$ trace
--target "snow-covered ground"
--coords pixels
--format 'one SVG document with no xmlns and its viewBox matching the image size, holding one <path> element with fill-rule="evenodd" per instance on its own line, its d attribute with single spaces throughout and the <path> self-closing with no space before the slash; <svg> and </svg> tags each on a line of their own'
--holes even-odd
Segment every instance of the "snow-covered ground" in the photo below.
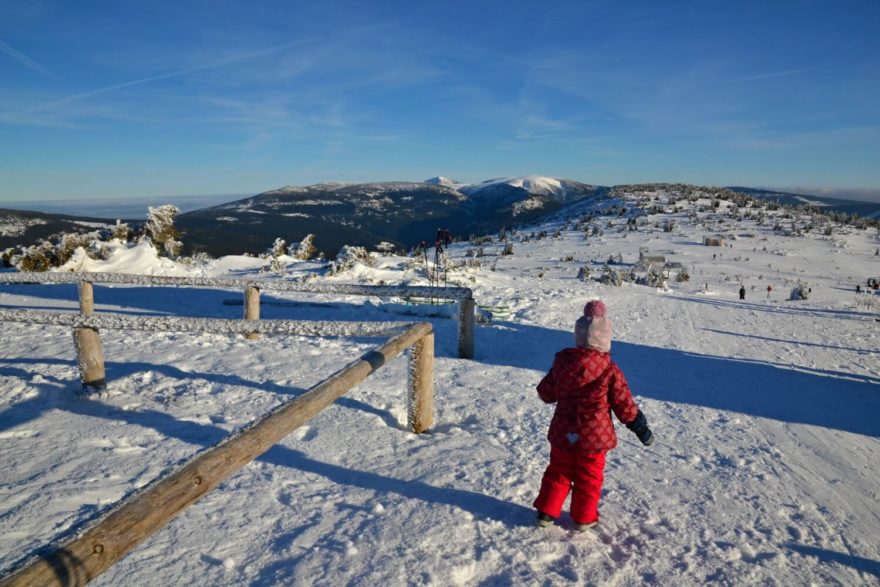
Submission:
<svg viewBox="0 0 880 587">
<path fill-rule="evenodd" d="M 624 218 L 594 220 L 604 234 L 587 237 L 566 219 L 512 235 L 513 255 L 500 256 L 501 243 L 483 244 L 485 255 L 466 262 L 467 242 L 451 246 L 449 283 L 473 288 L 478 305 L 494 308 L 495 320 L 476 329 L 476 360 L 457 359 L 457 325 L 450 318 L 430 317 L 436 332 L 435 427 L 418 437 L 405 430 L 406 360 L 397 358 L 170 523 L 96 580 L 96 585 L 381 585 L 734 584 L 739 585 L 880 584 L 880 319 L 879 304 L 854 293 L 855 284 L 880 273 L 877 230 L 837 229 L 790 237 L 750 221 L 718 223 L 713 214 L 694 216 L 691 209 L 648 218 L 652 222 L 676 221 L 675 230 L 620 231 Z M 223 335 L 103 331 L 109 390 L 105 397 L 80 399 L 71 333 L 60 327 L 5 323 L 0 350 L 0 573 L 180 462 L 297 395 L 377 344 L 377 339 L 265 337 L 257 342 Z M 586 300 L 605 299 L 615 327 L 612 349 L 655 433 L 655 444 L 646 449 L 619 423 L 620 446 L 609 454 L 598 532 L 574 533 L 566 515 L 551 529 L 535 529 L 532 506 L 550 450 L 545 435 L 554 407 L 542 404 L 534 389 L 558 350 L 572 343 L 572 327 Z M 241 318 L 240 290 L 95 286 L 97 310 L 136 314 Z M 262 318 L 405 321 L 407 309 L 399 300 L 263 292 Z M 85 262 L 91 270 L 186 275 L 258 276 L 266 260 L 235 256 L 193 267 L 156 259 L 144 248 L 120 249 L 105 263 Z M 585 264 L 597 275 L 606 258 L 620 254 L 627 265 L 637 261 L 640 248 L 683 265 L 692 279 L 662 289 L 626 283 L 621 288 L 576 278 Z M 419 259 L 385 257 L 329 277 L 314 263 L 290 263 L 285 279 L 312 278 L 344 282 L 427 284 Z M 0 285 L 0 309 L 77 310 L 74 285 Z M 808 301 L 786 300 L 797 279 L 812 289 Z M 727 247 L 703 247 L 703 236 L 727 235 Z M 552 236 L 520 242 L 523 236 L 543 230 Z M 747 290 L 745 302 L 737 297 L 740 282 Z"/>
</svg>

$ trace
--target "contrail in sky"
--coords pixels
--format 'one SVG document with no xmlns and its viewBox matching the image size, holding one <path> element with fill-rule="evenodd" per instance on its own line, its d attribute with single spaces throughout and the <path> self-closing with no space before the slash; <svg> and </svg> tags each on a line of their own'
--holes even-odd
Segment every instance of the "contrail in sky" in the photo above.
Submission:
<svg viewBox="0 0 880 587">
<path fill-rule="evenodd" d="M 30 69 L 41 73 L 50 77 L 56 77 L 53 73 L 27 56 L 21 53 L 2 41 L 0 41 L 0 50 Z"/>
<path fill-rule="evenodd" d="M 20 111 L 20 113 L 32 113 L 52 109 L 59 106 L 86 98 L 107 93 L 129 87 L 141 85 L 165 79 L 178 77 L 195 72 L 213 69 L 227 64 L 259 57 L 297 45 L 309 42 L 310 41 L 296 41 L 253 52 L 240 54 L 210 62 L 206 64 L 187 68 L 168 73 L 125 82 L 69 96 L 31 108 Z"/>
</svg>

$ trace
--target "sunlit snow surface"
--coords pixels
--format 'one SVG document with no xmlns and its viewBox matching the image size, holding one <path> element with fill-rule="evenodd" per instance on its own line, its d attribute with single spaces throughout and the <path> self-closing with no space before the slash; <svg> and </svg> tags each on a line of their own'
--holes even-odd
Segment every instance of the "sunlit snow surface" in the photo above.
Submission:
<svg viewBox="0 0 880 587">
<path fill-rule="evenodd" d="M 706 215 L 688 218 L 690 204 L 678 213 L 648 217 L 651 222 L 676 221 L 675 231 L 618 231 L 627 218 L 600 218 L 603 235 L 586 237 L 571 220 L 530 228 L 512 236 L 513 255 L 500 256 L 501 243 L 483 244 L 485 255 L 466 267 L 467 242 L 451 246 L 450 284 L 472 288 L 478 304 L 495 309 L 495 320 L 477 327 L 475 361 L 458 359 L 455 313 L 389 299 L 331 294 L 263 293 L 262 317 L 301 320 L 431 320 L 436 332 L 435 427 L 419 437 L 406 432 L 406 359 L 396 359 L 177 518 L 95 581 L 95 585 L 340 585 L 731 584 L 877 584 L 880 579 L 878 483 L 880 476 L 880 315 L 864 294 L 858 304 L 854 284 L 880 272 L 876 230 L 839 229 L 830 238 L 817 229 L 802 237 L 784 236 L 770 226 Z M 229 335 L 102 330 L 110 390 L 102 397 L 80 399 L 71 333 L 61 326 L 4 324 L 0 354 L 0 568 L 7 570 L 25 554 L 80 526 L 102 509 L 306 389 L 377 344 L 376 339 L 267 336 L 256 342 Z M 535 530 L 531 505 L 550 451 L 545 436 L 553 408 L 541 403 L 534 390 L 556 351 L 572 343 L 571 328 L 587 299 L 604 298 L 614 324 L 613 351 L 655 433 L 656 444 L 646 449 L 621 425 L 619 447 L 609 454 L 599 532 L 575 534 L 566 515 L 552 528 Z M 96 310 L 139 316 L 242 318 L 240 289 L 95 285 Z M 79 269 L 162 275 L 269 278 L 263 258 L 229 257 L 194 267 L 173 263 L 143 248 L 119 249 L 106 263 L 79 259 Z M 607 286 L 575 277 L 586 264 L 596 276 L 610 255 L 635 263 L 641 248 L 686 266 L 692 280 L 661 290 L 639 285 Z M 289 262 L 285 278 L 320 282 L 426 285 L 424 263 L 418 259 L 384 257 L 331 277 L 319 263 Z M 77 310 L 75 285 L 0 285 L 0 309 Z M 786 301 L 798 278 L 813 290 L 808 301 Z M 703 236 L 728 235 L 727 247 L 704 247 Z M 737 299 L 740 280 L 747 287 L 746 301 Z M 549 238 L 519 240 L 545 229 Z"/>
</svg>

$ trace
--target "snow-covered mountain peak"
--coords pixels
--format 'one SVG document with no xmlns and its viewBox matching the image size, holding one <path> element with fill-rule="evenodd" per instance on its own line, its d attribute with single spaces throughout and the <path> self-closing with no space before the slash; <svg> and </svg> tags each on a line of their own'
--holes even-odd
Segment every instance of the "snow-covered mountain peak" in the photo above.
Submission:
<svg viewBox="0 0 880 587">
<path fill-rule="evenodd" d="M 292 185 L 287 185 L 277 189 L 268 191 L 263 193 L 270 195 L 280 195 L 296 193 L 302 192 L 305 188 L 300 186 Z"/>
<path fill-rule="evenodd" d="M 485 199 L 510 196 L 513 192 L 518 193 L 527 192 L 531 198 L 539 197 L 546 197 L 561 202 L 566 202 L 575 197 L 583 197 L 584 191 L 591 191 L 596 186 L 589 186 L 570 180 L 538 175 L 530 175 L 526 176 L 494 178 L 481 183 L 462 186 L 457 189 L 468 195 Z"/>
<path fill-rule="evenodd" d="M 486 187 L 499 184 L 505 184 L 517 187 L 522 187 L 526 189 L 533 187 L 539 188 L 544 187 L 561 187 L 562 180 L 547 176 L 535 175 L 529 175 L 525 176 L 511 176 L 499 177 L 486 180 L 478 184 L 474 184 L 468 187 Z"/>
<path fill-rule="evenodd" d="M 329 181 L 327 182 L 322 182 L 309 186 L 309 188 L 316 189 L 329 190 L 336 189 L 350 185 L 355 185 L 350 182 L 339 182 Z"/>
<path fill-rule="evenodd" d="M 556 178 L 534 175 L 517 178 L 511 182 L 511 184 L 526 189 L 531 192 L 543 190 L 548 190 L 553 191 L 562 189 L 562 182 Z"/>
<path fill-rule="evenodd" d="M 426 180 L 424 183 L 449 187 L 455 189 L 460 187 L 464 184 L 443 176 L 437 176 Z"/>
</svg>

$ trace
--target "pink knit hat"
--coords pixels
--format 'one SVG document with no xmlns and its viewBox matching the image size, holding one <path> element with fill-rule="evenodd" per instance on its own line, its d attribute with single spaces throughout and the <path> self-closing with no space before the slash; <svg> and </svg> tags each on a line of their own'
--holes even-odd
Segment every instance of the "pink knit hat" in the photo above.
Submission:
<svg viewBox="0 0 880 587">
<path fill-rule="evenodd" d="M 589 317 L 602 316 L 606 316 L 607 310 L 605 305 L 603 301 L 596 299 L 598 300 L 592 300 L 587 303 L 584 308 L 583 315 Z"/>
<path fill-rule="evenodd" d="M 580 348 L 591 348 L 603 352 L 610 352 L 612 328 L 611 320 L 607 316 L 607 308 L 601 300 L 592 300 L 586 304 L 583 316 L 576 321 L 575 328 L 575 345 Z"/>
</svg>

